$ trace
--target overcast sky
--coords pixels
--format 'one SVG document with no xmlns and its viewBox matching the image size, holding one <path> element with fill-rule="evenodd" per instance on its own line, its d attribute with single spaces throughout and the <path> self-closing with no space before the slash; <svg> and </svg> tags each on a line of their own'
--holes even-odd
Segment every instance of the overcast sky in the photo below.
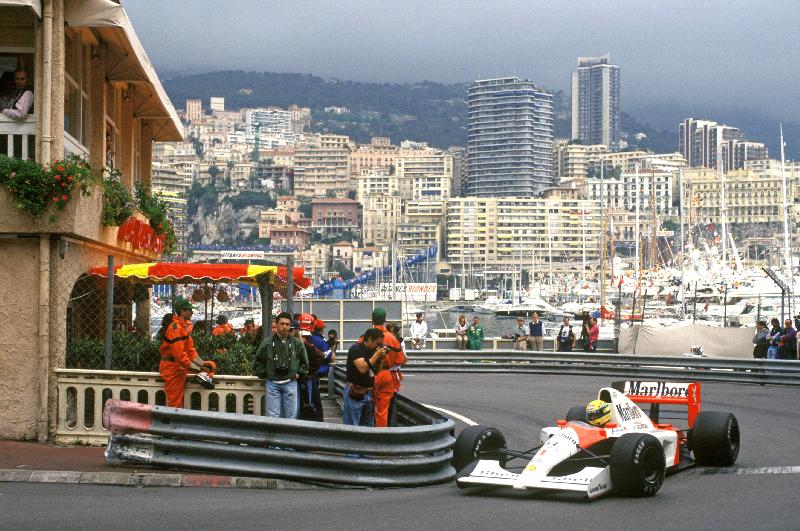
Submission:
<svg viewBox="0 0 800 531">
<path fill-rule="evenodd" d="M 154 65 L 163 73 L 200 72 L 227 69 L 306 73 L 349 80 L 398 82 L 426 80 L 457 82 L 514 74 L 555 90 L 566 90 L 578 56 L 611 54 L 613 62 L 621 66 L 623 110 L 662 106 L 739 107 L 789 121 L 800 122 L 800 1 L 796 0 L 638 0 L 552 1 L 526 0 L 324 0 L 220 1 L 192 0 L 130 0 L 123 3 Z"/>
</svg>

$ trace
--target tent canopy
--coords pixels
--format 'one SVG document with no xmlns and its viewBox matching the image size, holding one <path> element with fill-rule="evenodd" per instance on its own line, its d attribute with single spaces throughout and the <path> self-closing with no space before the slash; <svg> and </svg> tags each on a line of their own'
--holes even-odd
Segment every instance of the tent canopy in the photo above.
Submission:
<svg viewBox="0 0 800 531">
<path fill-rule="evenodd" d="M 272 284 L 277 288 L 285 287 L 287 280 L 287 268 L 283 266 L 273 266 L 238 264 L 169 263 L 145 263 L 124 265 L 115 267 L 115 277 L 127 279 L 136 282 L 149 284 L 188 283 L 217 282 L 236 282 L 256 285 L 266 276 L 268 284 Z M 311 279 L 304 277 L 304 268 L 294 267 L 293 272 L 293 281 L 296 291 L 306 288 L 311 284 Z M 89 270 L 90 275 L 107 276 L 107 267 L 95 267 Z"/>
</svg>

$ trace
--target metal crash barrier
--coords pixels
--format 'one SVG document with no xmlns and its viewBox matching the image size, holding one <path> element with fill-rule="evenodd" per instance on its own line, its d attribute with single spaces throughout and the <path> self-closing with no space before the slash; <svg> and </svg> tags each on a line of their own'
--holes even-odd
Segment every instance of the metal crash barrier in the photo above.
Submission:
<svg viewBox="0 0 800 531">
<path fill-rule="evenodd" d="M 398 418 L 404 419 L 404 426 L 380 429 L 238 414 L 212 413 L 114 400 L 107 401 L 103 414 L 103 422 L 112 434 L 108 442 L 106 457 L 112 463 L 133 463 L 238 474 L 377 487 L 412 486 L 442 483 L 453 479 L 455 472 L 451 464 L 454 422 L 408 399 L 398 397 Z"/>
<path fill-rule="evenodd" d="M 483 373 L 500 372 L 531 373 L 666 379 L 684 379 L 747 384 L 800 385 L 800 362 L 793 360 L 775 360 L 673 356 L 654 356 L 571 352 L 567 353 L 506 351 L 471 351 L 450 350 L 446 351 L 409 351 L 409 362 L 402 370 L 407 373 L 422 372 L 455 373 Z"/>
</svg>

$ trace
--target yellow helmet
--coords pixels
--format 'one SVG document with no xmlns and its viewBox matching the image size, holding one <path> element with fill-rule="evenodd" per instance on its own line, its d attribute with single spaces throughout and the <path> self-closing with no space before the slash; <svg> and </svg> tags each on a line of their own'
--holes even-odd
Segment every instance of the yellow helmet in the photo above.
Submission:
<svg viewBox="0 0 800 531">
<path fill-rule="evenodd" d="M 600 400 L 593 400 L 586 405 L 586 420 L 590 425 L 601 427 L 611 420 L 611 411 L 610 406 L 607 402 Z"/>
</svg>

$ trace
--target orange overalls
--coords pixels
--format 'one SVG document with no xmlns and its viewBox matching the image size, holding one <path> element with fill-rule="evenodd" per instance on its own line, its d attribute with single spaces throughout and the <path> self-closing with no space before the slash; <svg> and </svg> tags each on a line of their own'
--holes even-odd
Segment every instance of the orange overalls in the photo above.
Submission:
<svg viewBox="0 0 800 531">
<path fill-rule="evenodd" d="M 159 367 L 159 372 L 164 382 L 164 386 L 167 398 L 166 405 L 170 407 L 183 407 L 185 383 L 192 360 L 198 357 L 191 335 L 193 327 L 191 321 L 186 321 L 174 315 L 173 320 L 166 330 L 160 350 L 161 359 Z"/>
<path fill-rule="evenodd" d="M 374 327 L 384 332 L 384 345 L 390 348 L 383 359 L 381 368 L 374 378 L 374 390 L 373 394 L 375 410 L 375 427 L 387 427 L 389 420 L 389 408 L 395 393 L 399 391 L 403 376 L 399 369 L 407 360 L 400 344 L 395 335 L 387 331 L 384 325 L 378 325 Z"/>
<path fill-rule="evenodd" d="M 234 334 L 233 326 L 229 323 L 224 324 L 220 324 L 216 326 L 212 329 L 212 336 L 218 336 L 228 334 Z"/>
</svg>

